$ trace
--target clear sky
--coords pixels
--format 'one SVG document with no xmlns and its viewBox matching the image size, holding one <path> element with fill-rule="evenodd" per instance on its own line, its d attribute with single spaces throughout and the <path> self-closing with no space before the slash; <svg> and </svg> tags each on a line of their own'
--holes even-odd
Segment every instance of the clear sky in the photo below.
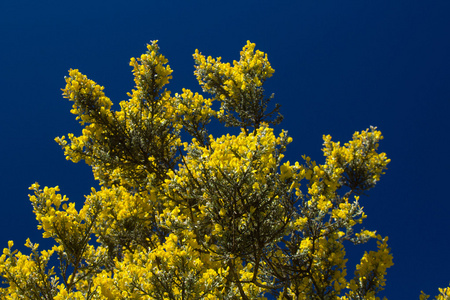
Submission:
<svg viewBox="0 0 450 300">
<path fill-rule="evenodd" d="M 363 130 L 372 125 L 377 126 L 385 137 L 380 147 L 392 160 L 385 175 L 370 195 L 360 200 L 368 217 L 364 227 L 390 237 L 389 244 L 394 255 L 394 265 L 388 272 L 385 295 L 390 299 L 417 299 L 421 289 L 432 295 L 450 282 L 449 235 L 450 198 L 447 190 L 450 166 L 449 152 L 450 74 L 450 0 L 424 1 L 411 0 L 349 1 L 345 0 L 297 1 L 176 1 L 172 0 L 156 1 L 84 1 L 9 0 L 0 2 L 0 96 L 1 100 L 0 137 L 1 170 L 0 249 L 12 238 L 20 248 L 27 238 L 44 245 L 49 242 L 40 237 L 27 195 L 29 186 L 37 180 L 41 185 L 58 186 L 79 208 L 94 182 L 89 168 L 83 163 L 74 164 L 65 160 L 62 151 L 52 139 L 70 132 L 79 133 L 81 129 L 69 111 L 71 104 L 60 95 L 68 68 L 76 68 L 105 87 L 106 94 L 116 103 L 127 98 L 126 93 L 134 86 L 128 59 L 146 51 L 146 43 L 157 39 L 174 72 L 169 88 L 174 94 L 184 87 L 199 91 L 193 72 L 192 54 L 197 47 L 203 54 L 222 57 L 224 61 L 238 59 L 241 49 L 248 39 L 267 54 L 276 72 L 266 85 L 267 94 L 275 93 L 275 101 L 281 104 L 285 120 L 277 129 L 286 128 L 294 139 L 287 153 L 289 161 L 301 160 L 301 155 L 306 154 L 323 163 L 321 150 L 322 134 L 331 134 L 334 140 L 348 141 L 355 130 Z M 351 255 L 361 256 L 364 248 L 351 250 Z"/>
</svg>

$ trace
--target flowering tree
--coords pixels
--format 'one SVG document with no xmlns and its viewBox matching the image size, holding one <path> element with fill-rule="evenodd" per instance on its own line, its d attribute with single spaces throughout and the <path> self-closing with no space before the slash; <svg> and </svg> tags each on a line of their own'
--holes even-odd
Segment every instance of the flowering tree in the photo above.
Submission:
<svg viewBox="0 0 450 300">
<path fill-rule="evenodd" d="M 355 133 L 352 140 L 342 145 L 324 136 L 324 164 L 319 164 L 304 155 L 301 163 L 284 161 L 283 154 L 292 140 L 284 130 L 276 136 L 272 127 L 282 121 L 277 107 L 267 110 L 273 97 L 265 97 L 263 84 L 274 72 L 265 54 L 248 41 L 241 52 L 239 60 L 230 64 L 195 52 L 195 74 L 207 97 L 186 89 L 174 96 L 165 88 L 173 73 L 156 42 L 151 42 L 146 53 L 130 62 L 136 86 L 129 95 L 130 100 L 120 102 L 120 111 L 111 110 L 112 102 L 104 95 L 103 88 L 76 70 L 70 70 L 62 95 L 74 103 L 72 111 L 83 126 L 82 135 L 56 138 L 69 161 L 85 160 L 102 187 L 87 196 L 83 207 L 79 210 L 55 187 L 40 187 L 38 183 L 32 185 L 30 199 L 43 237 L 54 239 L 52 249 L 42 250 L 28 239 L 25 244 L 32 252 L 28 255 L 15 251 L 11 240 L 0 259 L 0 274 L 6 283 L 0 291 L 1 299 L 264 299 L 270 295 L 278 299 L 375 299 L 384 286 L 386 269 L 393 265 L 386 238 L 366 229 L 356 229 L 366 216 L 359 202 L 359 196 L 375 186 L 389 161 L 385 154 L 376 152 L 382 134 L 374 128 Z M 373 238 L 378 240 L 378 250 L 365 253 L 352 276 L 348 277 L 344 244 L 361 244 Z M 215 118 L 225 126 L 241 128 L 239 134 L 216 137 L 209 133 L 210 122 Z"/>
</svg>

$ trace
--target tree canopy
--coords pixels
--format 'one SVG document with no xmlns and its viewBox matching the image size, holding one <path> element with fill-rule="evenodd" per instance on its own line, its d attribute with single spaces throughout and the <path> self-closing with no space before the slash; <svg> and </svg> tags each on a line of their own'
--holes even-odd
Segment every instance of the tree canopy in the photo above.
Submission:
<svg viewBox="0 0 450 300">
<path fill-rule="evenodd" d="M 264 94 L 263 83 L 275 73 L 265 53 L 255 49 L 255 44 L 247 42 L 240 54 L 240 60 L 231 64 L 194 51 L 195 73 L 204 95 L 185 89 L 173 95 L 167 88 L 172 72 L 156 41 L 149 43 L 146 53 L 130 61 L 136 87 L 128 94 L 129 100 L 120 102 L 120 109 L 114 110 L 102 87 L 77 70 L 70 69 L 62 95 L 73 102 L 72 112 L 83 127 L 81 136 L 70 134 L 55 139 L 64 151 L 66 159 L 76 162 L 84 160 L 91 168 L 101 188 L 92 190 L 79 210 L 60 193 L 58 186 L 41 188 L 37 182 L 32 185 L 30 199 L 43 237 L 55 240 L 52 249 L 42 250 L 28 239 L 25 244 L 32 252 L 27 255 L 13 249 L 14 242 L 10 240 L 0 259 L 0 275 L 5 279 L 0 295 L 5 299 L 320 299 L 375 299 L 384 286 L 386 271 L 393 264 L 387 238 L 361 226 L 366 217 L 359 198 L 375 186 L 390 160 L 377 150 L 383 135 L 374 127 L 355 133 L 348 143 L 333 142 L 330 135 L 323 135 L 324 164 L 320 164 L 305 156 L 292 164 L 283 157 L 292 139 L 285 130 L 275 134 L 274 127 L 282 122 L 278 105 L 272 105 L 273 96 Z M 370 239 L 377 239 L 377 250 L 364 253 L 352 276 L 347 273 L 346 247 L 365 243 Z M 241 130 L 235 135 L 214 136 L 213 124 Z M 439 299 L 448 299 L 450 290 L 443 288 Z"/>
</svg>

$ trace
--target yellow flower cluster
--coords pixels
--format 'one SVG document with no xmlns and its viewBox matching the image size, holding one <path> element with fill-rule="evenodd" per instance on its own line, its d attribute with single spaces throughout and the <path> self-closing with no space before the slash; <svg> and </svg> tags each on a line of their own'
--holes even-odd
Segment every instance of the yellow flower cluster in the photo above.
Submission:
<svg viewBox="0 0 450 300">
<path fill-rule="evenodd" d="M 207 143 L 206 131 L 205 126 L 210 122 L 212 118 L 217 116 L 217 112 L 212 108 L 213 99 L 208 99 L 197 93 L 194 94 L 190 89 L 183 89 L 183 94 L 175 94 L 173 106 L 176 108 L 175 111 L 178 123 L 191 135 L 204 145 Z"/>
<path fill-rule="evenodd" d="M 68 141 L 64 136 L 55 139 L 65 151 L 66 158 L 76 162 L 83 160 L 92 167 L 95 178 L 102 184 L 109 185 L 113 183 L 137 187 L 142 184 L 142 180 L 150 181 L 155 178 L 155 173 L 162 173 L 165 168 L 173 166 L 177 149 L 180 143 L 179 134 L 182 124 L 176 117 L 178 112 L 175 99 L 170 96 L 170 92 L 162 89 L 170 80 L 172 71 L 166 58 L 160 53 L 156 40 L 147 47 L 148 51 L 139 58 L 132 58 L 130 64 L 133 68 L 136 86 L 129 95 L 129 101 L 120 101 L 121 110 L 115 112 L 111 111 L 112 102 L 103 94 L 103 88 L 76 70 L 70 70 L 63 96 L 74 102 L 72 111 L 84 126 L 81 136 L 77 137 L 72 134 L 68 134 Z"/>
<path fill-rule="evenodd" d="M 265 222 L 264 229 L 268 232 L 275 232 L 285 225 L 288 216 L 283 213 L 287 198 L 299 185 L 296 175 L 300 165 L 280 164 L 283 157 L 281 151 L 291 140 L 283 131 L 278 138 L 267 125 L 263 125 L 252 133 L 248 134 L 243 130 L 238 136 L 225 135 L 216 139 L 210 136 L 209 147 L 204 147 L 195 142 L 186 148 L 188 154 L 185 158 L 185 164 L 176 173 L 171 171 L 165 185 L 167 193 L 175 203 L 189 203 L 183 207 L 192 209 L 196 220 L 211 220 L 215 225 L 201 235 L 213 235 L 220 246 L 214 249 L 223 255 L 235 254 L 243 250 L 254 240 L 256 227 Z M 229 231 L 241 234 L 239 241 Z M 274 170 L 280 169 L 281 175 L 275 175 Z M 234 239 L 234 245 L 230 247 L 229 239 Z M 194 189 L 200 185 L 203 189 Z"/>
<path fill-rule="evenodd" d="M 194 56 L 196 67 L 195 74 L 199 83 L 202 87 L 204 91 L 213 94 L 215 98 L 221 102 L 221 107 L 217 115 L 221 121 L 225 122 L 226 126 L 239 126 L 245 128 L 252 126 L 259 127 L 261 122 L 268 121 L 267 117 L 271 116 L 274 112 L 278 111 L 278 106 L 272 113 L 266 114 L 267 104 L 271 98 L 265 98 L 263 94 L 264 90 L 262 86 L 265 81 L 273 75 L 274 71 L 269 62 L 266 54 L 258 50 L 255 51 L 255 44 L 248 41 L 241 51 L 239 61 L 233 61 L 233 66 L 229 63 L 222 63 L 220 57 L 215 59 L 210 56 L 206 57 L 196 50 Z M 277 123 L 282 120 L 278 120 L 273 123 Z"/>
<path fill-rule="evenodd" d="M 168 64 L 167 66 L 168 60 L 163 55 L 159 53 L 159 47 L 157 44 L 158 41 L 153 41 L 147 45 L 148 52 L 146 54 L 142 54 L 140 58 L 131 58 L 130 64 L 133 68 L 137 90 L 133 90 L 133 93 L 146 92 L 151 92 L 153 93 L 162 89 L 172 78 L 171 73 L 173 72 Z M 153 96 L 157 97 L 157 93 Z"/>
<path fill-rule="evenodd" d="M 78 69 L 72 69 L 68 71 L 70 76 L 65 78 L 66 82 L 66 86 L 63 90 L 63 96 L 74 102 L 71 113 L 77 115 L 77 119 L 80 119 L 80 123 L 83 125 L 86 123 L 92 123 L 96 118 L 91 113 L 94 106 L 97 113 L 101 115 L 102 118 L 111 118 L 111 115 L 109 111 L 112 105 L 111 100 L 105 96 L 104 91 L 103 93 L 104 88 L 86 77 L 86 75 L 81 74 Z"/>
<path fill-rule="evenodd" d="M 182 95 L 176 94 L 179 102 L 176 111 L 177 115 L 181 116 L 184 122 L 188 124 L 208 123 L 212 117 L 217 113 L 211 108 L 212 104 L 212 99 L 206 99 L 201 95 L 197 93 L 194 93 L 188 89 L 183 89 Z"/>
<path fill-rule="evenodd" d="M 247 44 L 240 53 L 240 61 L 233 61 L 233 67 L 228 63 L 222 63 L 220 57 L 215 59 L 210 56 L 206 57 L 201 54 L 198 50 L 195 51 L 194 58 L 197 64 L 195 73 L 200 83 L 206 91 L 211 91 L 215 89 L 218 81 L 223 83 L 223 92 L 218 92 L 219 99 L 223 100 L 226 98 L 233 98 L 237 101 L 242 93 L 254 87 L 261 87 L 263 83 L 267 78 L 271 77 L 274 71 L 269 62 L 266 54 L 258 50 L 254 51 L 256 45 L 247 40 Z"/>
<path fill-rule="evenodd" d="M 30 200 L 33 205 L 36 218 L 39 224 L 37 229 L 43 229 L 43 238 L 57 237 L 59 232 L 63 232 L 68 233 L 73 232 L 74 236 L 79 235 L 85 230 L 84 215 L 80 215 L 75 208 L 75 203 L 69 203 L 68 206 L 65 202 L 62 206 L 62 210 L 60 211 L 61 203 L 69 200 L 66 197 L 56 193 L 59 191 L 59 187 L 51 188 L 45 187 L 43 190 L 39 189 L 39 184 L 35 183 L 29 189 L 34 191 L 34 195 L 30 196 Z"/>
<path fill-rule="evenodd" d="M 324 136 L 324 146 L 323 151 L 326 158 L 325 170 L 330 174 L 334 174 L 334 180 L 344 174 L 345 179 L 344 184 L 356 191 L 366 190 L 373 187 L 379 179 L 390 160 L 387 158 L 385 153 L 377 153 L 379 142 L 383 138 L 380 131 L 376 131 L 376 127 L 371 127 L 370 131 L 366 130 L 361 132 L 356 132 L 353 136 L 353 140 L 341 146 L 339 142 L 332 142 L 330 135 Z"/>
<path fill-rule="evenodd" d="M 9 281 L 13 283 L 6 288 L 1 288 L 0 293 L 3 299 L 19 299 L 25 296 L 32 299 L 41 291 L 56 286 L 59 278 L 55 275 L 54 268 L 47 269 L 50 258 L 56 249 L 37 251 L 39 244 L 32 244 L 28 238 L 25 244 L 33 253 L 27 256 L 16 250 L 11 250 L 14 244 L 12 240 L 8 242 L 8 248 L 3 249 L 3 253 L 0 257 L 0 273 Z"/>
<path fill-rule="evenodd" d="M 72 133 L 68 135 L 70 141 L 69 145 L 64 136 L 54 139 L 63 147 L 67 159 L 77 162 L 84 158 L 89 165 L 92 159 L 83 154 L 86 146 L 93 139 L 97 139 L 101 138 L 104 131 L 102 124 L 106 124 L 112 122 L 113 117 L 110 110 L 112 105 L 111 100 L 105 96 L 103 89 L 105 88 L 99 85 L 82 74 L 76 69 L 69 70 L 69 77 L 65 77 L 66 85 L 63 91 L 63 96 L 74 102 L 70 113 L 77 115 L 76 119 L 79 120 L 81 125 L 89 124 L 83 130 L 83 135 L 79 137 L 75 137 Z"/>
<path fill-rule="evenodd" d="M 436 296 L 435 297 L 436 300 L 446 300 L 450 299 L 450 287 L 446 287 L 448 288 L 440 288 L 438 289 L 440 294 Z M 429 295 L 427 295 L 422 291 L 420 296 L 420 300 L 425 300 L 429 298 Z"/>
<path fill-rule="evenodd" d="M 182 241 L 176 235 L 170 234 L 163 243 L 152 250 L 139 248 L 133 253 L 129 252 L 125 253 L 123 260 L 115 260 L 115 269 L 114 273 L 103 271 L 94 278 L 94 283 L 100 295 L 107 299 L 216 299 L 220 295 L 227 271 L 221 268 L 212 269 L 206 267 L 209 258 L 195 250 L 196 245 L 195 238 L 192 233 L 187 232 Z M 188 291 L 182 288 L 189 286 Z"/>
<path fill-rule="evenodd" d="M 122 239 L 127 240 L 127 235 L 131 235 L 137 225 L 141 231 L 145 229 L 149 232 L 154 222 L 153 206 L 158 204 L 154 194 L 142 193 L 132 193 L 122 186 L 114 186 L 110 188 L 103 187 L 98 191 L 93 190 L 91 194 L 87 197 L 84 209 L 93 211 L 98 210 L 96 214 L 96 223 L 92 230 L 99 237 L 99 241 L 119 240 Z M 142 239 L 151 239 L 151 236 L 147 236 Z"/>
<path fill-rule="evenodd" d="M 385 284 L 386 269 L 393 265 L 393 259 L 392 254 L 389 253 L 390 250 L 387 246 L 387 237 L 383 238 L 379 235 L 377 236 L 378 242 L 378 252 L 372 251 L 366 252 L 362 258 L 360 264 L 357 265 L 355 273 L 355 279 L 353 279 L 349 282 L 348 286 L 351 290 L 349 294 L 350 299 L 353 299 L 352 295 L 357 295 L 358 292 L 363 290 L 369 299 L 376 299 L 375 295 Z"/>
<path fill-rule="evenodd" d="M 177 175 L 173 172 L 169 172 L 170 180 L 165 180 L 169 183 L 176 182 L 183 186 L 183 180 L 189 180 L 193 179 L 207 181 L 206 176 L 216 179 L 228 179 L 236 183 L 248 185 L 249 183 L 247 179 L 251 177 L 251 186 L 252 190 L 256 191 L 267 185 L 267 181 L 279 164 L 284 155 L 282 154 L 277 154 L 278 148 L 283 144 L 288 144 L 284 131 L 277 139 L 273 133 L 274 130 L 264 125 L 248 136 L 243 130 L 238 136 L 225 135 L 216 139 L 211 136 L 209 138 L 209 147 L 200 146 L 196 141 L 186 149 L 189 153 L 186 159 L 186 166 L 182 168 L 178 171 Z M 280 167 L 284 179 L 291 178 L 294 174 L 296 166 L 292 166 L 285 164 Z M 202 173 L 207 171 L 209 174 Z"/>
</svg>

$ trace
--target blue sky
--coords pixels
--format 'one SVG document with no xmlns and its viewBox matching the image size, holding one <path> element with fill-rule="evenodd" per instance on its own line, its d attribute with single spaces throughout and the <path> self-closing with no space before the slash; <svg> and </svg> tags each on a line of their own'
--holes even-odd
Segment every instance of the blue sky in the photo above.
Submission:
<svg viewBox="0 0 450 300">
<path fill-rule="evenodd" d="M 289 161 L 301 160 L 301 155 L 305 154 L 322 163 L 321 143 L 323 134 L 331 134 L 334 140 L 348 141 L 355 130 L 363 130 L 371 125 L 377 126 L 385 137 L 380 147 L 392 160 L 385 175 L 370 195 L 360 200 L 368 217 L 365 226 L 389 237 L 395 265 L 388 271 L 386 292 L 382 293 L 390 299 L 417 299 L 421 289 L 432 295 L 450 282 L 450 262 L 448 258 L 450 223 L 448 219 L 450 208 L 448 189 L 449 152 L 450 74 L 450 1 L 329 1 L 138 1 L 33 1 L 18 0 L 0 2 L 0 85 L 2 106 L 0 122 L 2 168 L 1 179 L 0 241 L 3 248 L 11 238 L 21 247 L 28 236 L 34 242 L 47 243 L 38 231 L 27 195 L 29 186 L 37 180 L 41 185 L 58 186 L 79 208 L 94 182 L 89 168 L 83 163 L 74 164 L 65 160 L 62 152 L 53 139 L 69 132 L 79 133 L 81 129 L 69 111 L 71 104 L 60 95 L 68 68 L 76 68 L 105 87 L 106 94 L 116 103 L 127 98 L 126 93 L 134 86 L 128 59 L 145 52 L 148 41 L 157 39 L 174 72 L 169 88 L 174 94 L 184 87 L 200 91 L 194 76 L 192 54 L 197 47 L 205 55 L 220 56 L 226 61 L 239 58 L 239 52 L 248 39 L 256 44 L 257 48 L 267 53 L 276 72 L 266 85 L 267 94 L 275 93 L 275 101 L 281 104 L 285 120 L 277 129 L 286 128 L 294 139 L 287 153 Z M 361 248 L 350 251 L 352 255 L 362 255 Z"/>
</svg>

